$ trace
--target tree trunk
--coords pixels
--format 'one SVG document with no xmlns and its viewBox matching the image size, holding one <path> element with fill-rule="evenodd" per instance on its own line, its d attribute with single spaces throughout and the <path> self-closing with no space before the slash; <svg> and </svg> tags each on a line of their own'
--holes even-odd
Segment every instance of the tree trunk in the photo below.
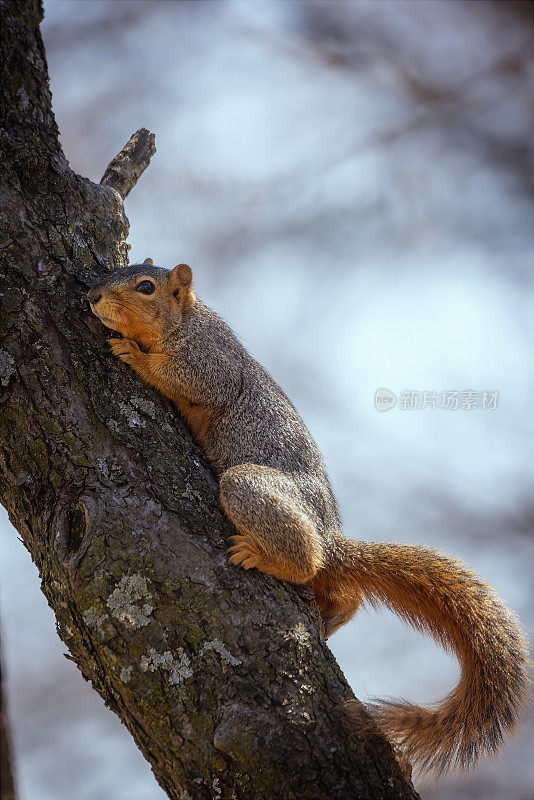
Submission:
<svg viewBox="0 0 534 800">
<path fill-rule="evenodd" d="M 352 693 L 321 636 L 317 612 L 309 592 L 226 564 L 226 538 L 232 531 L 217 502 L 217 484 L 174 409 L 106 351 L 106 332 L 89 310 L 85 294 L 99 274 L 127 263 L 127 222 L 121 201 L 140 175 L 153 150 L 148 132 L 141 132 L 108 170 L 102 186 L 72 173 L 61 151 L 51 105 L 45 56 L 39 29 L 42 12 L 39 2 L 0 0 L 2 61 L 0 147 L 2 170 L 0 221 L 1 322 L 0 343 L 0 453 L 1 499 L 40 571 L 43 590 L 57 618 L 58 631 L 83 674 L 126 725 L 170 798 L 270 799 L 311 798 L 416 798 L 387 743 L 361 711 L 360 724 L 350 723 L 342 706 Z"/>
</svg>

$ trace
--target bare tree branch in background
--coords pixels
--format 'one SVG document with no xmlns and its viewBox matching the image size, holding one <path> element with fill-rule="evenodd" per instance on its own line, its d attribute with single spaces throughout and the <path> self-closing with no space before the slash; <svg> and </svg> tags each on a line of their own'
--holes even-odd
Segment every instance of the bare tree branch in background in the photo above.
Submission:
<svg viewBox="0 0 534 800">
<path fill-rule="evenodd" d="M 100 182 L 101 185 L 109 186 L 119 193 L 122 199 L 126 198 L 150 163 L 150 159 L 156 152 L 154 134 L 143 128 L 135 133 L 116 157 L 109 164 Z"/>
<path fill-rule="evenodd" d="M 252 574 L 227 566 L 225 537 L 232 532 L 217 503 L 215 481 L 173 409 L 105 351 L 105 334 L 86 306 L 85 292 L 103 271 L 127 264 L 127 224 L 120 195 L 109 187 L 96 185 L 69 170 L 61 149 L 51 106 L 45 55 L 39 29 L 42 7 L 36 0 L 24 3 L 0 2 L 2 59 L 0 152 L 3 174 L 0 238 L 2 287 L 0 361 L 1 396 L 0 441 L 1 499 L 40 572 L 44 592 L 56 616 L 58 631 L 81 671 L 128 728 L 169 797 L 209 799 L 306 798 L 414 799 L 417 795 L 404 777 L 389 745 L 363 712 L 356 731 L 344 713 L 344 702 L 353 696 L 320 634 L 317 615 L 309 593 L 257 573 Z M 135 141 L 113 161 L 113 185 L 125 196 L 147 164 L 154 147 L 147 132 L 139 132 Z M 145 141 L 138 159 L 135 143 Z"/>
<path fill-rule="evenodd" d="M 0 636 L 0 796 L 1 800 L 16 800 L 16 793 L 12 765 L 12 749 L 11 734 L 5 696 L 3 678 L 3 669 L 1 645 L 2 641 Z"/>
</svg>

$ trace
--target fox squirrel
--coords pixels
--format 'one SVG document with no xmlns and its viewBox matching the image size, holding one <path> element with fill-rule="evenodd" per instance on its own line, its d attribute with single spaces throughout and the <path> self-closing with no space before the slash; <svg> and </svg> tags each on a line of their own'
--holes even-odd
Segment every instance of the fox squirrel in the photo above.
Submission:
<svg viewBox="0 0 534 800">
<path fill-rule="evenodd" d="M 193 294 L 191 268 L 183 263 L 169 271 L 146 262 L 111 272 L 88 293 L 91 309 L 103 324 L 125 337 L 109 340 L 113 352 L 176 405 L 218 476 L 222 508 L 237 530 L 230 548 L 230 563 L 259 571 L 313 589 L 328 637 L 355 614 L 362 601 L 384 604 L 415 628 L 427 632 L 458 657 L 462 672 L 458 686 L 435 707 L 423 708 L 405 702 L 379 701 L 371 710 L 387 736 L 416 768 L 440 773 L 450 768 L 467 769 L 483 754 L 495 754 L 506 732 L 512 732 L 527 693 L 527 644 L 516 618 L 500 601 L 492 589 L 454 559 L 420 546 L 352 541 L 342 534 L 337 507 L 318 447 L 290 401 L 276 383 L 249 354 L 223 320 Z"/>
</svg>

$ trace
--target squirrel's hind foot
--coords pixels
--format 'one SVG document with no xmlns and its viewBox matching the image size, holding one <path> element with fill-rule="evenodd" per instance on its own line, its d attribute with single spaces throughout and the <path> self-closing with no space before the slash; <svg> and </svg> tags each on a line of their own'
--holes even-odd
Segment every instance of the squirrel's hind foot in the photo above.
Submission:
<svg viewBox="0 0 534 800">
<path fill-rule="evenodd" d="M 229 563 L 241 566 L 246 569 L 257 567 L 260 563 L 261 559 L 261 555 L 257 546 L 252 537 L 247 535 L 234 535 L 229 538 L 234 543 L 226 552 L 233 554 L 229 557 Z"/>
</svg>

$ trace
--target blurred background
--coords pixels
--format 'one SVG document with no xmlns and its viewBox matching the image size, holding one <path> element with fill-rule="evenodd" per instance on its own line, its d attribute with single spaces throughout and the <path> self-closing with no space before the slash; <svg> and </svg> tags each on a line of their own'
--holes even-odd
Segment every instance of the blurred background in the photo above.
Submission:
<svg viewBox="0 0 534 800">
<path fill-rule="evenodd" d="M 494 585 L 531 631 L 534 602 L 534 430 L 532 142 L 533 3 L 490 0 L 275 0 L 163 2 L 156 0 L 45 0 L 44 31 L 55 111 L 65 153 L 73 169 L 98 182 L 109 160 L 141 125 L 156 133 L 157 155 L 127 202 L 132 263 L 151 256 L 158 265 L 192 264 L 199 296 L 222 314 L 252 353 L 284 387 L 317 439 L 337 494 L 347 535 L 365 540 L 393 540 L 431 545 L 462 558 Z M 129 735 L 65 655 L 32 562 L 3 513 L 0 521 L 3 652 L 20 800 L 161 800 L 164 796 Z M 427 639 L 408 630 L 390 614 L 363 611 L 331 640 L 332 649 L 359 698 L 387 695 L 431 702 L 446 693 L 458 678 L 456 663 Z M 495 763 L 483 763 L 469 779 L 449 778 L 434 785 L 417 784 L 424 800 L 528 800 L 534 793 L 534 717 L 529 713 L 520 732 Z M 403 391 L 437 393 L 437 408 L 402 409 Z M 481 401 L 483 391 L 499 391 L 497 408 L 462 408 L 462 391 Z M 379 413 L 373 400 L 379 387 L 397 395 L 397 407 Z M 458 409 L 439 408 L 444 390 L 460 392 Z"/>
</svg>

